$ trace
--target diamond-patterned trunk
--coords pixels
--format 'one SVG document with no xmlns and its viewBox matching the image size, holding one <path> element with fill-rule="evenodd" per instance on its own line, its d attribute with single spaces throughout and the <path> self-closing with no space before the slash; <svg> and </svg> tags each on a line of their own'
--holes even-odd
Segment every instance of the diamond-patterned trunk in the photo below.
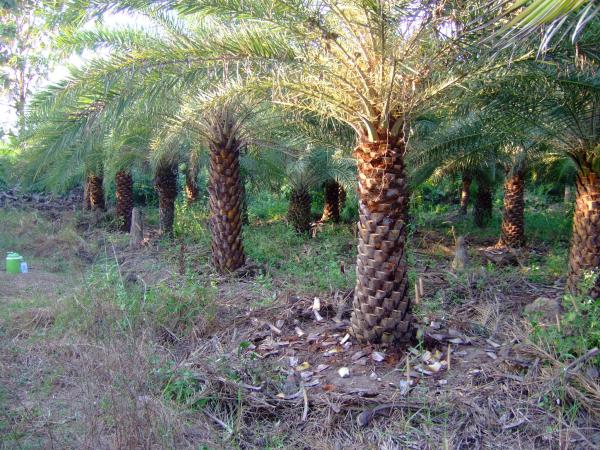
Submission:
<svg viewBox="0 0 600 450">
<path fill-rule="evenodd" d="M 322 222 L 331 221 L 336 223 L 340 220 L 339 197 L 340 185 L 334 180 L 330 180 L 325 183 L 325 202 L 323 211 L 321 219 Z"/>
<path fill-rule="evenodd" d="M 470 197 L 470 190 L 472 181 L 472 177 L 465 175 L 462 176 L 461 185 L 460 210 L 460 215 L 466 215 L 469 201 Z"/>
<path fill-rule="evenodd" d="M 578 173 L 576 180 L 576 194 L 573 221 L 573 227 L 569 261 L 569 269 L 567 283 L 568 290 L 573 293 L 577 292 L 579 282 L 584 272 L 590 270 L 597 270 L 600 266 L 600 174 L 592 172 L 586 174 Z M 595 299 L 600 296 L 599 282 L 590 293 Z"/>
<path fill-rule="evenodd" d="M 91 209 L 94 210 L 105 210 L 105 202 L 103 184 L 103 177 L 94 174 L 90 174 L 88 178 L 89 184 L 89 193 Z"/>
<path fill-rule="evenodd" d="M 288 221 L 290 222 L 297 233 L 306 233 L 310 230 L 311 216 L 311 198 L 307 188 L 301 185 L 293 188 L 290 197 L 288 208 Z"/>
<path fill-rule="evenodd" d="M 162 164 L 156 169 L 155 182 L 155 188 L 158 194 L 159 202 L 159 230 L 161 234 L 169 237 L 173 237 L 173 227 L 175 211 L 175 202 L 177 194 L 177 166 L 174 164 Z"/>
<path fill-rule="evenodd" d="M 403 158 L 405 150 L 402 140 L 396 146 L 384 141 L 362 142 L 355 150 L 358 166 L 359 188 L 359 205 L 357 277 L 351 322 L 354 335 L 360 342 L 377 343 L 403 342 L 409 340 L 412 334 L 406 255 L 405 251 L 407 230 L 406 224 L 408 204 L 408 187 Z"/>
<path fill-rule="evenodd" d="M 120 230 L 124 232 L 129 232 L 131 227 L 131 214 L 133 207 L 133 180 L 130 172 L 126 171 L 120 171 L 115 174 L 116 198 L 116 215 L 120 225 Z"/>
<path fill-rule="evenodd" d="M 212 260 L 214 265 L 219 271 L 223 272 L 236 270 L 244 264 L 245 260 L 242 239 L 242 225 L 241 208 L 242 192 L 240 178 L 239 148 L 235 141 L 232 145 L 210 143 L 210 172 L 208 189 L 209 193 L 209 202 L 211 213 L 210 223 L 212 242 L 211 240 Z"/>
<path fill-rule="evenodd" d="M 486 183 L 480 182 L 479 181 L 473 209 L 473 217 L 476 225 L 481 228 L 485 228 L 490 222 L 492 215 L 492 209 L 493 205 L 492 200 L 492 188 Z"/>
<path fill-rule="evenodd" d="M 524 172 L 518 171 L 506 178 L 504 185 L 504 192 L 503 215 L 501 230 L 501 235 L 497 246 L 504 246 L 512 248 L 519 248 L 525 246 L 524 208 Z"/>
</svg>

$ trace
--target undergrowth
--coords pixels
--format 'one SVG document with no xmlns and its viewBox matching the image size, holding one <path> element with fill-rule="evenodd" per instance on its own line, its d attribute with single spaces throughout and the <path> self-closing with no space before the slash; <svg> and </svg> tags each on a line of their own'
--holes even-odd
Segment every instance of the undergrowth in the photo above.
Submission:
<svg viewBox="0 0 600 450">
<path fill-rule="evenodd" d="M 584 355 L 593 348 L 600 347 L 600 299 L 595 299 L 587 295 L 574 295 L 568 294 L 563 297 L 562 302 L 563 313 L 556 319 L 556 323 L 545 323 L 536 315 L 529 316 L 533 329 L 531 337 L 534 342 L 547 348 L 562 362 L 569 362 Z M 596 277 L 589 273 L 582 282 L 582 292 L 588 291 Z M 600 367 L 600 354 L 594 358 L 595 364 Z"/>
</svg>

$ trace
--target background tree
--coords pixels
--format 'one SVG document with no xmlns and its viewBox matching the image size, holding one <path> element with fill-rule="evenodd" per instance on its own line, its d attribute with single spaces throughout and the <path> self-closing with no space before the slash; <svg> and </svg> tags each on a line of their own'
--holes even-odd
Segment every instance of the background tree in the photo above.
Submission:
<svg viewBox="0 0 600 450">
<path fill-rule="evenodd" d="M 7 96 L 16 118 L 15 122 L 17 134 L 25 125 L 25 110 L 28 99 L 34 89 L 48 74 L 50 63 L 49 59 L 50 55 L 48 48 L 49 41 L 48 37 L 53 34 L 56 23 L 54 15 L 55 11 L 50 4 L 36 0 L 21 0 L 16 2 L 3 2 L 0 6 L 0 84 L 2 88 L 1 93 Z M 4 125 L 11 125 L 10 121 Z"/>
</svg>

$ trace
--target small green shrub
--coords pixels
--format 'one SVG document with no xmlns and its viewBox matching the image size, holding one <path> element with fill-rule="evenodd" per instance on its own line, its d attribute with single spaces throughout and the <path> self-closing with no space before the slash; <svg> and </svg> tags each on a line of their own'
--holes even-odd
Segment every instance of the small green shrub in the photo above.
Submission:
<svg viewBox="0 0 600 450">
<path fill-rule="evenodd" d="M 182 238 L 191 242 L 208 244 L 210 240 L 210 234 L 208 230 L 208 222 L 210 215 L 207 204 L 198 201 L 194 204 L 190 205 L 183 199 L 179 199 L 176 203 L 175 219 L 174 228 L 174 233 L 177 238 Z"/>
<path fill-rule="evenodd" d="M 288 203 L 286 199 L 266 191 L 262 191 L 249 196 L 249 202 L 248 209 L 250 220 L 255 221 L 258 219 L 264 221 L 280 220 L 284 218 L 287 214 Z"/>
<path fill-rule="evenodd" d="M 533 282 L 551 282 L 557 278 L 564 276 L 567 270 L 567 264 L 568 252 L 566 248 L 557 247 L 552 249 L 545 255 L 535 257 L 530 260 L 528 265 L 525 269 L 527 278 Z"/>
<path fill-rule="evenodd" d="M 306 235 L 299 235 L 290 227 L 283 223 L 278 222 L 265 225 L 252 227 L 252 231 L 244 234 L 244 243 L 247 254 L 251 259 L 267 266 L 273 273 L 287 281 L 294 283 L 300 291 L 313 293 L 317 292 L 351 288 L 355 282 L 355 275 L 353 267 L 355 256 L 355 240 L 351 233 L 350 227 L 346 225 L 326 224 L 314 239 Z M 343 261 L 346 270 L 342 273 L 340 267 Z"/>
<path fill-rule="evenodd" d="M 154 374 L 158 383 L 161 387 L 162 396 L 167 399 L 174 401 L 187 407 L 194 410 L 200 410 L 204 408 L 210 399 L 206 397 L 200 397 L 199 394 L 203 391 L 204 387 L 199 379 L 192 371 L 187 368 L 178 366 L 176 363 L 172 361 L 156 369 Z"/>
</svg>

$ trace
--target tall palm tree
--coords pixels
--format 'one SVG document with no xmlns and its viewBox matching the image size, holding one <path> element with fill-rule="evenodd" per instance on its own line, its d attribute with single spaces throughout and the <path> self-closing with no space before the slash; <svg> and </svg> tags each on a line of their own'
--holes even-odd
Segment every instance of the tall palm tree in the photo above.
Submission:
<svg viewBox="0 0 600 450">
<path fill-rule="evenodd" d="M 287 37 L 289 51 L 294 57 L 283 61 L 275 75 L 273 96 L 279 104 L 327 115 L 347 124 L 355 130 L 357 145 L 355 151 L 359 175 L 359 237 L 357 267 L 357 282 L 353 304 L 352 331 L 359 341 L 372 343 L 402 341 L 412 336 L 405 247 L 408 198 L 404 159 L 406 148 L 406 132 L 412 114 L 438 91 L 458 78 L 450 76 L 444 81 L 442 75 L 451 73 L 453 43 L 439 32 L 445 21 L 434 6 L 410 2 L 375 1 L 371 2 L 328 2 L 326 7 L 308 3 L 235 2 L 224 0 L 183 6 L 188 12 L 215 13 L 241 21 L 244 26 L 261 26 L 269 30 L 275 29 Z M 444 73 L 435 69 L 446 64 Z"/>
</svg>

